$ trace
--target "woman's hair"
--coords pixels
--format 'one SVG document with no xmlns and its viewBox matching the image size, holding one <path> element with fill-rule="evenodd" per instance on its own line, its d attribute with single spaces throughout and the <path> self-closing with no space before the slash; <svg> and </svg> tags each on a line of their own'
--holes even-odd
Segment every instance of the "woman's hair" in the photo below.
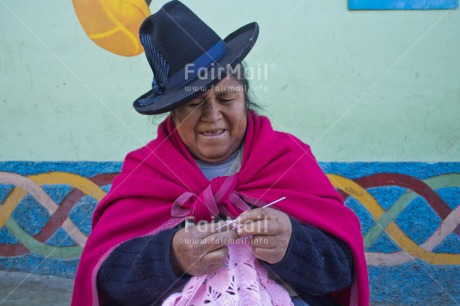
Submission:
<svg viewBox="0 0 460 306">
<path fill-rule="evenodd" d="M 246 66 L 245 62 L 240 62 L 242 63 L 237 64 L 235 68 L 236 69 L 231 70 L 229 75 L 242 85 L 245 96 L 246 105 L 248 109 L 248 110 L 252 110 L 258 113 L 263 110 L 261 106 L 255 102 L 255 98 L 250 90 L 250 84 L 246 74 Z"/>
</svg>

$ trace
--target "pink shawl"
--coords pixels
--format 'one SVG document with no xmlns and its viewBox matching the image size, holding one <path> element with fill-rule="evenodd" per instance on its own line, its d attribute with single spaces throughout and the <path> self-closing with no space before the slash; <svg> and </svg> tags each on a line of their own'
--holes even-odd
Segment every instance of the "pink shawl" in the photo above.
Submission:
<svg viewBox="0 0 460 306">
<path fill-rule="evenodd" d="M 80 261 L 75 281 L 72 306 L 100 305 L 96 284 L 96 277 L 100 266 L 116 246 L 135 237 L 154 234 L 181 223 L 186 216 L 193 215 L 197 221 L 204 219 L 209 220 L 220 211 L 235 217 L 241 213 L 245 205 L 244 201 L 260 206 L 285 196 L 285 200 L 273 206 L 302 222 L 315 226 L 347 243 L 352 251 L 355 264 L 355 277 L 352 286 L 332 295 L 341 305 L 369 305 L 369 286 L 359 219 L 350 209 L 343 205 L 343 200 L 319 167 L 309 147 L 290 134 L 274 131 L 267 118 L 250 111 L 244 145 L 244 152 L 240 171 L 230 179 L 223 177 L 216 178 L 210 182 L 204 176 L 191 155 L 181 141 L 170 116 L 158 126 L 158 137 L 143 147 L 128 154 L 124 162 L 121 174 L 114 179 L 110 192 L 98 205 L 93 215 L 92 229 Z"/>
</svg>

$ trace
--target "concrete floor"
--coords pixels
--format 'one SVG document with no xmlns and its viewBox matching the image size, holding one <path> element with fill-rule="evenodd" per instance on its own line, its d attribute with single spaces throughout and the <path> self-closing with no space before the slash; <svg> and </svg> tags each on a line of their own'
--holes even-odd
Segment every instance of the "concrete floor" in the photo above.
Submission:
<svg viewBox="0 0 460 306">
<path fill-rule="evenodd" d="M 73 279 L 62 278 L 53 276 L 44 276 L 19 272 L 12 272 L 0 271 L 0 306 L 31 306 L 56 305 L 69 306 L 71 300 L 73 284 Z"/>
</svg>

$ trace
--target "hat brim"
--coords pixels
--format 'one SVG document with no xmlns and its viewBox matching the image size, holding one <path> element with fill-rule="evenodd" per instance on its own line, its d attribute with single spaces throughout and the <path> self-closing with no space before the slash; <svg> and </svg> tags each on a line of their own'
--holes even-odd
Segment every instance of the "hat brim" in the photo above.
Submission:
<svg viewBox="0 0 460 306">
<path fill-rule="evenodd" d="M 144 94 L 134 101 L 133 106 L 137 112 L 148 115 L 159 114 L 167 112 L 179 107 L 198 97 L 205 91 L 220 81 L 222 76 L 214 72 L 203 74 L 208 77 L 196 77 L 186 84 L 186 85 L 176 89 L 166 91 L 161 97 L 155 97 L 155 91 L 151 90 Z M 221 67 L 227 68 L 229 64 L 233 68 L 245 58 L 254 45 L 258 37 L 259 29 L 257 22 L 253 22 L 242 27 L 227 36 L 224 40 L 228 48 L 227 53 L 217 62 L 209 70 Z M 143 99 L 142 106 L 138 101 Z M 148 103 L 149 98 L 152 102 Z"/>
</svg>

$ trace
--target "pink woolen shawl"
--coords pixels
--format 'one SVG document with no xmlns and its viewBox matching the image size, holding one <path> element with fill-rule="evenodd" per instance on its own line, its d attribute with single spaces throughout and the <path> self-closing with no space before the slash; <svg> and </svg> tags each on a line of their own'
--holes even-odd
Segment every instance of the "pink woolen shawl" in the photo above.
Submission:
<svg viewBox="0 0 460 306">
<path fill-rule="evenodd" d="M 145 235 L 152 235 L 181 223 L 187 215 L 195 216 L 195 221 L 211 219 L 218 209 L 234 217 L 238 216 L 244 208 L 244 202 L 260 206 L 285 196 L 285 200 L 273 206 L 302 222 L 314 226 L 341 239 L 348 244 L 354 256 L 355 276 L 352 286 L 332 294 L 341 305 L 369 305 L 369 286 L 360 224 L 356 215 L 344 205 L 342 199 L 322 171 L 311 152 L 310 147 L 292 135 L 273 130 L 268 119 L 251 111 L 248 116 L 248 123 L 244 144 L 244 152 L 240 171 L 231 178 L 221 177 L 208 181 L 180 139 L 170 115 L 159 125 L 157 138 L 143 147 L 128 154 L 123 164 L 122 173 L 114 179 L 110 192 L 98 205 L 92 218 L 92 230 L 80 260 L 75 282 L 72 302 L 72 306 L 99 305 L 99 298 L 96 285 L 96 276 L 101 265 L 115 247 L 128 240 Z"/>
</svg>

